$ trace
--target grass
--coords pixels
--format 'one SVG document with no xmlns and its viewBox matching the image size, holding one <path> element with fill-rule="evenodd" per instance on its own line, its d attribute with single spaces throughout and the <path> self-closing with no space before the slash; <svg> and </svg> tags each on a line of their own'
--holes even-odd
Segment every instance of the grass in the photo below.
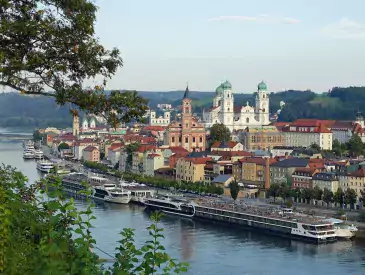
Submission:
<svg viewBox="0 0 365 275">
<path fill-rule="evenodd" d="M 335 107 L 341 104 L 341 100 L 338 98 L 334 98 L 322 95 L 319 95 L 308 103 L 313 104 L 319 104 L 323 106 L 321 107 Z"/>
</svg>

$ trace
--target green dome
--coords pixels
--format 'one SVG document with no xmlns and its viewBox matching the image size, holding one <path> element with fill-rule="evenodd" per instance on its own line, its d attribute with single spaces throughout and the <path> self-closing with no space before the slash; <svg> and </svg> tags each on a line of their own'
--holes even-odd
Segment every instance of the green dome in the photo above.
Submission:
<svg viewBox="0 0 365 275">
<path fill-rule="evenodd" d="M 231 84 L 228 80 L 226 81 L 221 85 L 224 90 L 228 90 L 232 88 L 232 85 Z"/>
<path fill-rule="evenodd" d="M 267 88 L 267 86 L 263 81 L 259 83 L 258 86 L 258 90 L 265 90 L 266 92 Z"/>
<path fill-rule="evenodd" d="M 216 90 L 216 96 L 221 96 L 223 93 L 223 89 L 222 85 L 221 85 L 217 87 Z"/>
</svg>

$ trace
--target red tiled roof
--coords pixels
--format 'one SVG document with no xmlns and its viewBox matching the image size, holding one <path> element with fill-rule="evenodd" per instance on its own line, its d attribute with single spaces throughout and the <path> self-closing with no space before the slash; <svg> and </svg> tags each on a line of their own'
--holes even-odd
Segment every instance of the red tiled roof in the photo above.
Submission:
<svg viewBox="0 0 365 275">
<path fill-rule="evenodd" d="M 227 143 L 226 141 L 226 146 L 230 148 L 234 148 L 238 143 L 239 142 L 232 141 L 228 141 Z M 213 148 L 219 148 L 219 146 L 220 146 L 222 142 L 218 142 L 220 141 L 216 142 L 210 147 Z"/>
<path fill-rule="evenodd" d="M 296 167 L 295 172 L 310 173 L 313 174 L 316 170 L 315 168 L 297 168 Z"/>
<path fill-rule="evenodd" d="M 240 159 L 241 164 L 242 163 L 253 163 L 261 165 L 266 165 L 266 158 L 256 157 L 248 157 L 250 158 L 246 158 Z M 277 162 L 278 161 L 274 158 L 270 158 L 272 159 L 269 159 L 269 164 L 272 164 Z"/>
<path fill-rule="evenodd" d="M 175 147 L 171 147 L 167 148 L 169 149 L 175 154 L 179 153 L 183 153 L 188 152 L 189 154 L 189 151 L 182 147 L 178 146 L 173 146 Z"/>
<path fill-rule="evenodd" d="M 190 162 L 194 164 L 206 164 L 208 160 L 209 161 L 213 159 L 209 157 L 205 157 L 207 158 L 185 158 L 185 161 Z"/>
<path fill-rule="evenodd" d="M 209 153 L 209 155 L 226 156 L 234 157 L 235 156 L 249 157 L 253 156 L 253 154 L 249 152 L 245 151 L 213 151 Z"/>
<path fill-rule="evenodd" d="M 144 153 L 146 151 L 151 150 L 155 150 L 156 148 L 156 146 L 152 145 L 140 145 L 137 151 L 140 153 Z"/>
<path fill-rule="evenodd" d="M 87 146 L 87 147 L 83 149 L 83 151 L 87 151 L 91 152 L 95 150 L 99 150 L 95 147 L 93 146 L 88 145 L 90 146 Z"/>
<path fill-rule="evenodd" d="M 308 164 L 309 168 L 316 169 L 325 169 L 325 167 L 324 163 L 310 163 Z"/>
<path fill-rule="evenodd" d="M 143 130 L 148 131 L 164 131 L 165 129 L 165 127 L 161 126 L 155 126 L 149 125 L 151 126 L 147 126 L 143 128 Z"/>
<path fill-rule="evenodd" d="M 349 176 L 356 177 L 365 177 L 365 169 L 363 168 L 360 169 L 354 172 L 349 174 Z"/>
</svg>

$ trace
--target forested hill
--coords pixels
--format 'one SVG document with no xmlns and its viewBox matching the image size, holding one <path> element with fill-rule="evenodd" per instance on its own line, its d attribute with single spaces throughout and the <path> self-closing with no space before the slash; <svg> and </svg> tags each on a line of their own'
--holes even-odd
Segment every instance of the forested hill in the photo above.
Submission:
<svg viewBox="0 0 365 275">
<path fill-rule="evenodd" d="M 298 118 L 313 118 L 326 119 L 353 120 L 358 110 L 362 111 L 365 116 L 365 87 L 349 87 L 347 88 L 334 88 L 327 93 L 318 94 L 311 91 L 296 91 L 292 90 L 270 94 L 270 112 L 273 113 L 280 109 L 280 102 L 284 100 L 285 104 L 279 117 L 279 121 L 292 121 Z M 52 98 L 42 97 L 23 96 L 16 93 L 0 93 L 0 127 L 25 126 L 43 127 L 48 126 L 62 127 L 71 126 L 72 118 L 69 112 L 69 106 L 58 107 Z M 172 104 L 176 106 L 180 104 L 184 91 L 158 92 L 152 92 L 144 91 L 139 93 L 149 100 L 149 106 L 155 108 L 157 104 L 162 103 Z M 195 110 L 193 111 L 200 113 L 202 109 L 211 107 L 213 98 L 216 95 L 212 92 L 200 92 L 192 91 L 190 95 L 193 100 Z M 245 105 L 248 100 L 250 104 L 253 104 L 255 94 L 235 94 L 235 105 Z"/>
<path fill-rule="evenodd" d="M 278 101 L 283 100 L 286 104 L 279 116 L 279 121 L 292 121 L 298 118 L 313 118 L 324 119 L 347 120 L 354 120 L 358 110 L 365 114 L 365 87 L 351 87 L 345 88 L 335 87 L 327 93 L 319 94 L 307 91 L 308 92 L 300 92 L 293 93 L 289 92 L 277 93 L 271 96 L 271 109 L 275 109 Z"/>
</svg>

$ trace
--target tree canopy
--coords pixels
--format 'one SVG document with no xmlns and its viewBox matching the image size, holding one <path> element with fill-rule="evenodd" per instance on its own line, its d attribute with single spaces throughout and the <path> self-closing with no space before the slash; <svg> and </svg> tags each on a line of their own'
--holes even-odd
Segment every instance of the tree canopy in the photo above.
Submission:
<svg viewBox="0 0 365 275">
<path fill-rule="evenodd" d="M 58 147 L 58 151 L 60 151 L 64 149 L 69 149 L 70 148 L 68 144 L 64 142 L 60 143 Z"/>
<path fill-rule="evenodd" d="M 217 123 L 213 125 L 210 130 L 210 138 L 211 142 L 222 141 L 230 141 L 231 139 L 231 134 L 229 129 L 222 123 Z"/>
<path fill-rule="evenodd" d="M 231 182 L 229 186 L 230 188 L 230 193 L 233 200 L 236 200 L 238 196 L 239 192 L 239 186 L 236 180 L 235 180 Z"/>
<path fill-rule="evenodd" d="M 83 110 L 94 114 L 105 116 L 109 125 L 116 126 L 120 121 L 127 122 L 134 120 L 141 120 L 147 109 L 147 101 L 138 95 L 136 91 L 112 91 L 108 94 L 103 91 L 107 82 L 123 64 L 119 51 L 116 47 L 110 50 L 104 48 L 96 37 L 94 27 L 96 20 L 97 6 L 90 0 L 67 1 L 49 0 L 18 1 L 14 0 L 3 0 L 0 9 L 1 26 L 0 31 L 0 85 L 8 87 L 26 95 L 40 95 L 54 97 L 58 105 L 71 103 Z M 95 81 L 102 80 L 93 87 L 84 88 L 86 81 L 91 80 Z"/>
</svg>

